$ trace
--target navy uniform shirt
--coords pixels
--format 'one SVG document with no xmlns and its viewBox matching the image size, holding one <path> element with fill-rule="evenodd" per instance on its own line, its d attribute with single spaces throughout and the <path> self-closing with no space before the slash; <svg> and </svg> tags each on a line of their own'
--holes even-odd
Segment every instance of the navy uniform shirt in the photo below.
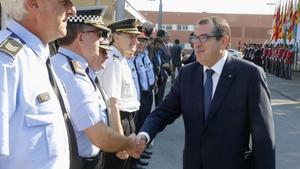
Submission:
<svg viewBox="0 0 300 169">
<path fill-rule="evenodd" d="M 92 144 L 86 135 L 85 136 L 84 130 L 95 125 L 101 121 L 105 122 L 105 117 L 102 116 L 105 114 L 106 108 L 105 103 L 101 96 L 100 92 L 96 86 L 86 72 L 86 70 L 88 67 L 88 62 L 81 56 L 65 48 L 60 47 L 57 54 L 53 56 L 52 61 L 54 69 L 58 77 L 64 85 L 67 92 L 67 96 L 70 106 L 70 115 L 72 123 L 74 127 L 78 146 L 79 155 L 82 157 L 94 157 L 99 153 L 100 149 Z"/>
<path fill-rule="evenodd" d="M 0 54 L 0 168 L 3 169 L 62 169 L 69 169 L 69 149 L 68 138 L 65 124 L 59 102 L 50 83 L 46 63 L 49 56 L 49 50 L 48 45 L 43 44 L 41 40 L 21 25 L 13 20 L 8 21 L 8 30 L 4 30 L 0 32 L 0 45 L 5 44 L 6 48 L 12 51 L 17 51 L 18 48 L 12 41 L 20 42 L 24 44 L 22 48 L 18 51 L 16 55 L 11 55 L 1 49 Z M 62 86 L 57 79 L 57 83 L 63 96 L 65 96 Z M 10 43 L 4 43 L 10 37 L 14 38 Z"/>
</svg>

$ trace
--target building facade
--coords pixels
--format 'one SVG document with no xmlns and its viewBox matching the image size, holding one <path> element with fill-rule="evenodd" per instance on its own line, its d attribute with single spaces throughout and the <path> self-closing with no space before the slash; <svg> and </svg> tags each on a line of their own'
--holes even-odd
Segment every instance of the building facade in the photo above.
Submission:
<svg viewBox="0 0 300 169">
<path fill-rule="evenodd" d="M 231 27 L 232 38 L 231 43 L 231 48 L 238 49 L 239 44 L 243 45 L 243 43 L 259 43 L 263 44 L 265 41 L 270 39 L 273 17 L 273 15 L 267 15 L 233 14 L 211 13 L 196 13 L 174 12 L 163 12 L 163 19 L 162 28 L 170 33 L 170 42 L 173 43 L 175 39 L 179 39 L 184 48 L 188 51 L 191 49 L 188 42 L 189 34 L 194 31 L 197 21 L 201 18 L 211 16 L 219 16 L 225 18 L 229 23 Z M 157 11 L 140 11 L 147 19 L 153 23 L 157 23 L 158 13 Z M 158 28 L 158 24 L 156 24 L 156 29 Z"/>
</svg>

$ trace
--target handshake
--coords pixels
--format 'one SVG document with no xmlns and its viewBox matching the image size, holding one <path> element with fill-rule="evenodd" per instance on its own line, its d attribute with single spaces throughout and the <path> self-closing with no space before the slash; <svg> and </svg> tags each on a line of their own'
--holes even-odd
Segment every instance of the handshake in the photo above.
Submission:
<svg viewBox="0 0 300 169">
<path fill-rule="evenodd" d="M 128 141 L 126 145 L 125 151 L 123 151 L 116 153 L 116 156 L 121 159 L 126 159 L 130 156 L 136 159 L 139 159 L 141 155 L 147 146 L 147 137 L 142 134 L 134 135 L 136 134 L 130 134 L 132 135 L 128 136 Z"/>
</svg>

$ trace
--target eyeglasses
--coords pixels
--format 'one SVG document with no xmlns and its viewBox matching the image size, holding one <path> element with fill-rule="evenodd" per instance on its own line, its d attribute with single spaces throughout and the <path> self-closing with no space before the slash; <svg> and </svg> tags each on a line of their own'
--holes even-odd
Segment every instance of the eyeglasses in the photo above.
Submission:
<svg viewBox="0 0 300 169">
<path fill-rule="evenodd" d="M 147 40 L 143 38 L 137 38 L 137 41 L 140 43 L 145 43 Z"/>
<path fill-rule="evenodd" d="M 87 31 L 82 31 L 82 33 L 96 33 L 99 39 L 100 38 L 102 37 L 102 31 L 96 30 L 85 30 Z"/>
<path fill-rule="evenodd" d="M 213 35 L 202 34 L 198 36 L 195 35 L 191 36 L 191 42 L 193 42 L 193 43 L 197 41 L 198 41 L 202 43 L 206 43 L 209 39 L 209 38 L 216 37 L 223 37 L 223 35 L 217 35 L 219 36 Z"/>
</svg>

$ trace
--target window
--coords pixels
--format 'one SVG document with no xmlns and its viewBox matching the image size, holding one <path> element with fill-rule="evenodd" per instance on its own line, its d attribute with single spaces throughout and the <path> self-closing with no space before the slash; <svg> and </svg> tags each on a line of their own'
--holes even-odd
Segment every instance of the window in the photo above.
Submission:
<svg viewBox="0 0 300 169">
<path fill-rule="evenodd" d="M 180 31 L 182 30 L 182 25 L 177 25 L 177 30 Z"/>
<path fill-rule="evenodd" d="M 188 29 L 188 25 L 182 25 L 182 29 L 183 31 L 187 31 Z"/>
<path fill-rule="evenodd" d="M 166 25 L 166 30 L 172 30 L 172 25 Z"/>
</svg>

